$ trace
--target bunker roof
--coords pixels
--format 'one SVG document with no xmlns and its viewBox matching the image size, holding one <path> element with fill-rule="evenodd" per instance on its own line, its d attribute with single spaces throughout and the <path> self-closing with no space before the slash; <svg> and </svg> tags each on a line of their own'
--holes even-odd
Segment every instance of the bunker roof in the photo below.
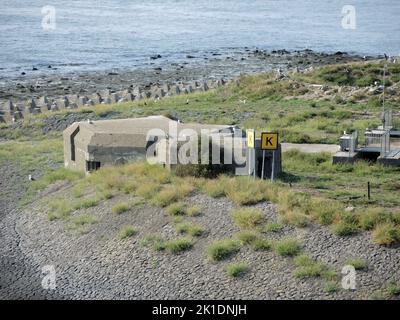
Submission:
<svg viewBox="0 0 400 320">
<path fill-rule="evenodd" d="M 176 125 L 178 133 L 185 129 L 192 129 L 199 135 L 202 129 L 208 129 L 211 133 L 226 129 L 232 128 L 232 126 L 226 125 L 212 125 L 193 123 L 182 123 L 168 118 L 164 116 L 147 116 L 149 117 L 122 119 L 106 120 L 90 121 L 76 122 L 69 127 L 63 132 L 64 136 L 69 136 L 79 127 L 79 138 L 84 144 L 91 145 L 102 145 L 106 146 L 115 145 L 128 145 L 132 146 L 132 140 L 134 146 L 146 146 L 146 137 L 149 131 L 153 129 L 160 129 L 170 136 L 173 133 L 169 131 L 171 125 Z"/>
</svg>

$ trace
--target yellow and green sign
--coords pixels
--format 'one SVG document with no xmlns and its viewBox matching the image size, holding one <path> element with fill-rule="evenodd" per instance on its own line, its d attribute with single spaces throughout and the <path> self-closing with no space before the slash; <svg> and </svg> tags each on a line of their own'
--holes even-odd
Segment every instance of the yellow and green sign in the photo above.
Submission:
<svg viewBox="0 0 400 320">
<path fill-rule="evenodd" d="M 255 148 L 255 131 L 254 129 L 250 129 L 246 131 L 247 141 L 247 147 L 250 148 Z"/>
</svg>

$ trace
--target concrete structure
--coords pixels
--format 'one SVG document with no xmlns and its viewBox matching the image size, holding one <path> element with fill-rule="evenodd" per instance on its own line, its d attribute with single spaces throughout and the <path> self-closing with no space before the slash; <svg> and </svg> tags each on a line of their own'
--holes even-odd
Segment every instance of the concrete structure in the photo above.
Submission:
<svg viewBox="0 0 400 320">
<path fill-rule="evenodd" d="M 253 175 L 254 168 L 248 168 L 251 164 L 249 153 L 245 144 L 246 140 L 237 127 L 226 125 L 209 125 L 194 123 L 185 123 L 162 116 L 149 116 L 151 117 L 111 120 L 78 122 L 73 124 L 63 132 L 64 144 L 64 155 L 65 167 L 88 173 L 104 166 L 123 164 L 133 161 L 146 159 L 161 164 L 170 169 L 174 169 L 176 165 L 183 165 L 203 162 L 203 151 L 207 150 L 209 160 L 216 160 L 218 164 L 223 166 L 226 171 L 239 175 Z M 256 176 L 261 177 L 262 153 L 259 140 L 256 140 Z M 264 178 L 270 178 L 272 170 L 272 152 L 266 152 Z M 275 152 L 275 177 L 281 172 L 281 150 L 279 146 L 279 150 Z M 187 154 L 197 155 L 196 162 L 188 162 Z M 206 137 L 205 148 L 203 149 L 204 137 Z"/>
<path fill-rule="evenodd" d="M 185 134 L 186 131 L 195 132 L 200 136 L 201 130 L 208 130 L 212 133 L 217 133 L 224 130 L 230 132 L 234 132 L 234 127 L 222 125 L 206 125 L 191 123 L 182 123 L 163 116 L 149 116 L 151 117 L 113 120 L 91 121 L 74 123 L 63 132 L 64 142 L 64 151 L 65 167 L 75 170 L 89 172 L 108 165 L 122 164 L 128 162 L 145 158 L 147 150 L 156 142 L 158 146 L 153 146 L 154 152 L 154 156 L 165 160 L 159 162 L 167 166 L 171 166 L 171 158 L 169 152 L 163 156 L 156 153 L 162 153 L 161 146 L 166 146 L 175 134 Z M 154 129 L 161 130 L 166 133 L 166 138 L 160 139 L 156 134 L 149 137 L 149 132 Z M 171 128 L 176 128 L 176 133 L 171 135 Z M 160 142 L 165 139 L 164 143 Z"/>
</svg>

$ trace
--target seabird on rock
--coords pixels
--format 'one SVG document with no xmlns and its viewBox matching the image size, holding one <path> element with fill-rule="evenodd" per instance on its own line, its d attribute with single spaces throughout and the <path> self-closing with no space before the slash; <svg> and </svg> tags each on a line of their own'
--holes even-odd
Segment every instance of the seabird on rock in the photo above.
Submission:
<svg viewBox="0 0 400 320">
<path fill-rule="evenodd" d="M 35 181 L 35 179 L 33 178 L 31 174 L 29 174 L 28 179 L 30 181 Z"/>
</svg>

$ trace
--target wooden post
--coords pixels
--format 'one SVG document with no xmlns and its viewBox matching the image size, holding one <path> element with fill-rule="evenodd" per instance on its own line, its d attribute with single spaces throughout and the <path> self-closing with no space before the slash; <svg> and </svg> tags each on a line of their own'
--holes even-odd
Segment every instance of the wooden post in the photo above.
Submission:
<svg viewBox="0 0 400 320">
<path fill-rule="evenodd" d="M 372 199 L 371 198 L 371 189 L 369 180 L 367 186 L 367 190 L 368 200 Z"/>
</svg>

